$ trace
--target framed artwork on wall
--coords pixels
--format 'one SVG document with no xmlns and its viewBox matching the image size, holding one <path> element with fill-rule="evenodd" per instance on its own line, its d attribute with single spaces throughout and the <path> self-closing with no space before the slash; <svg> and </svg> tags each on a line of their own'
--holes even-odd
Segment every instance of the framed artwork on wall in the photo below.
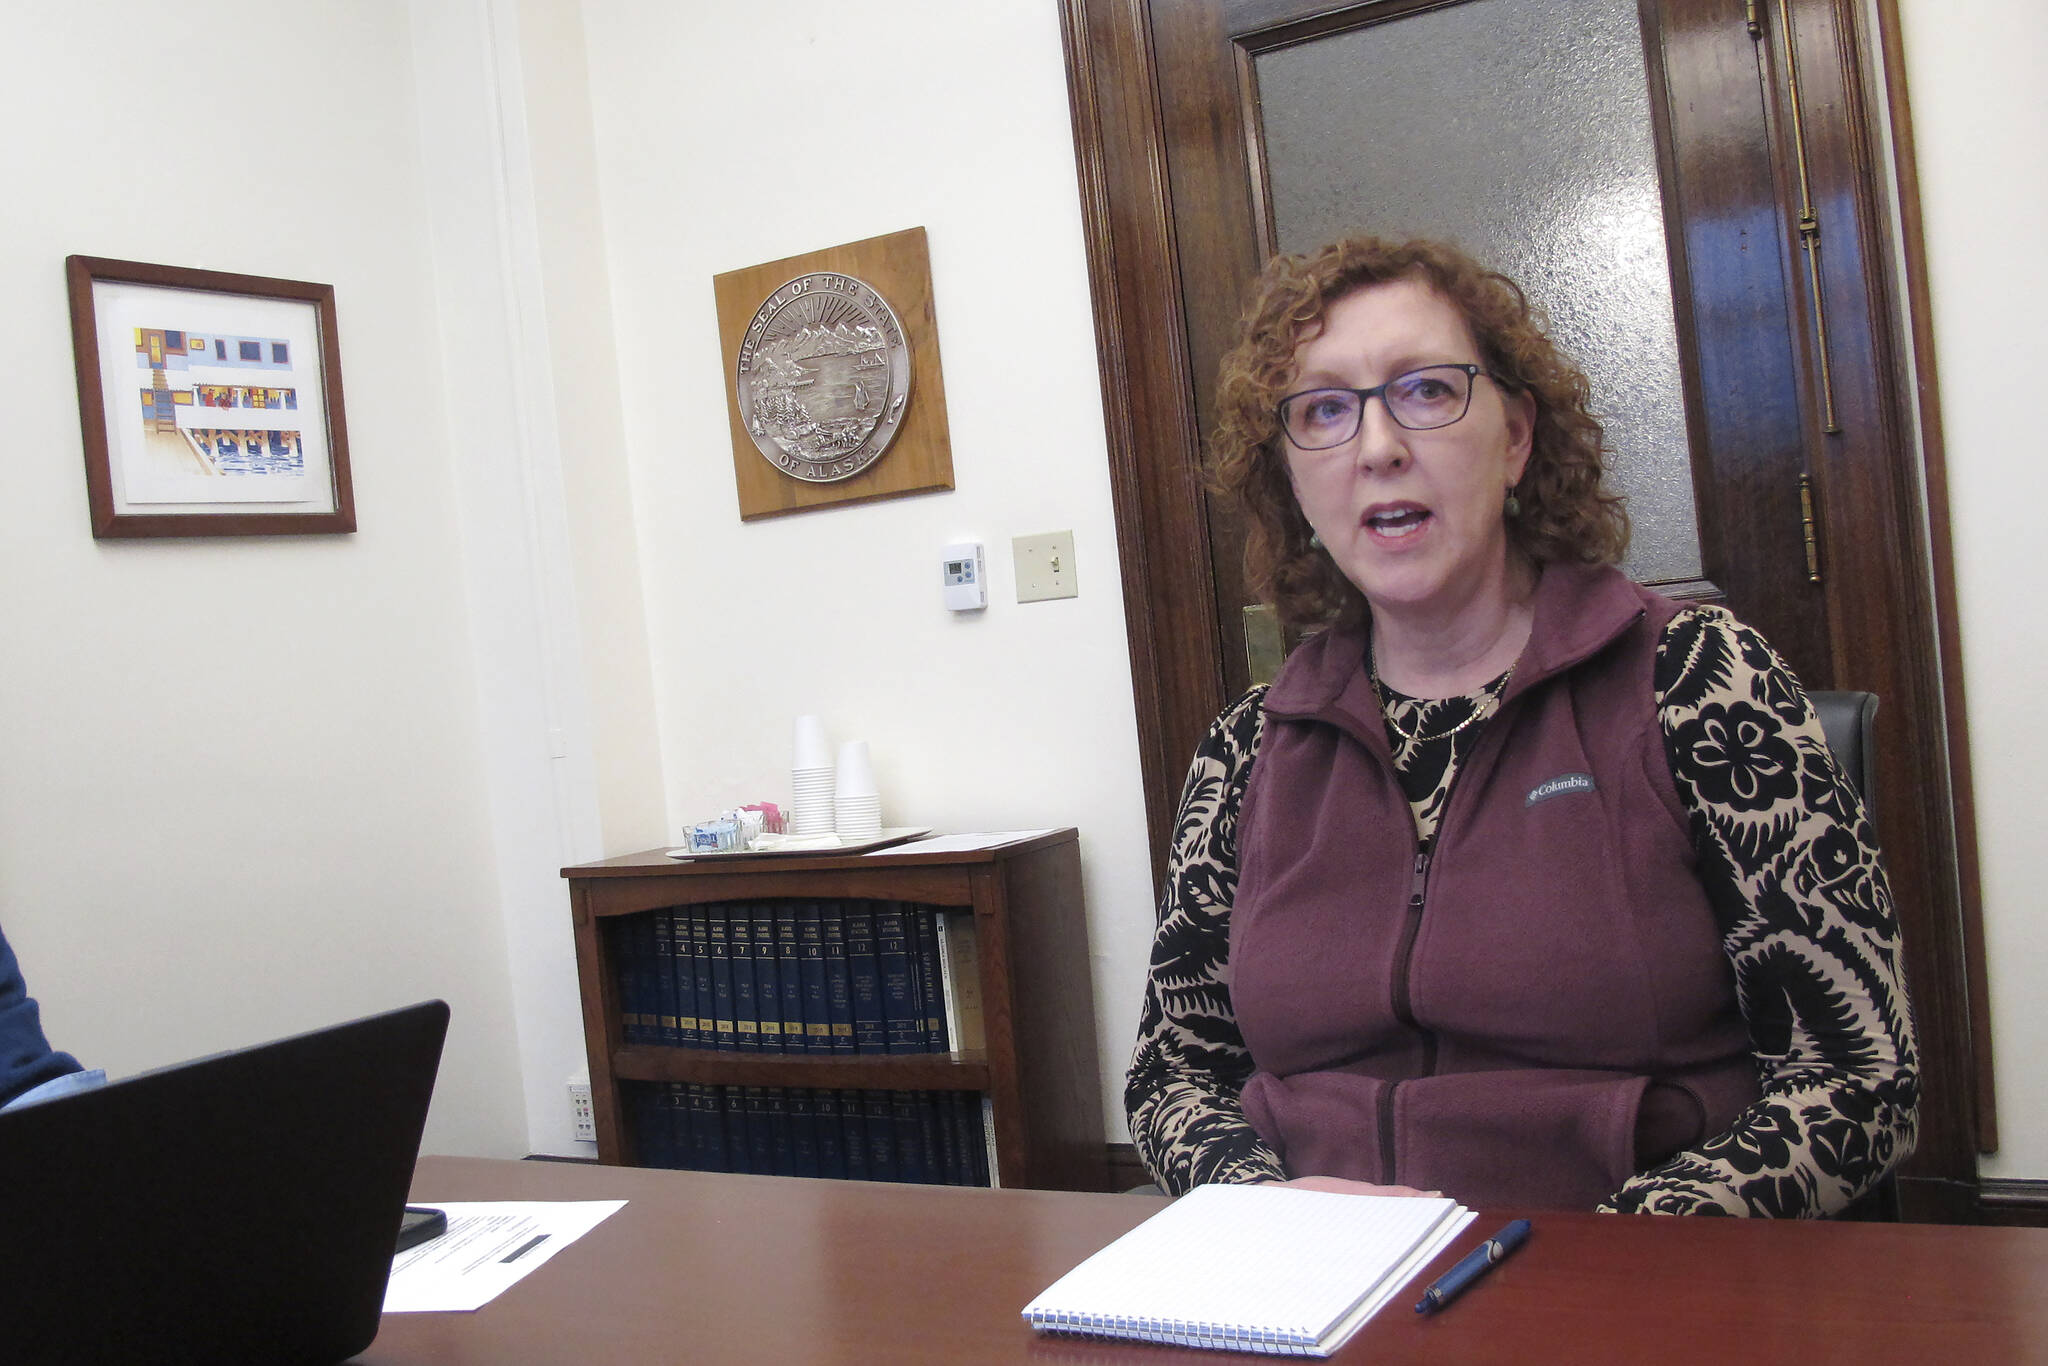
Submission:
<svg viewBox="0 0 2048 1366">
<path fill-rule="evenodd" d="M 330 285 L 74 255 L 66 265 L 90 514 L 95 538 L 186 537 L 354 532 L 355 527 L 333 289 Z"/>
<path fill-rule="evenodd" d="M 747 521 L 813 509 L 954 488 L 925 229 L 918 227 L 714 276 L 741 520 Z"/>
</svg>

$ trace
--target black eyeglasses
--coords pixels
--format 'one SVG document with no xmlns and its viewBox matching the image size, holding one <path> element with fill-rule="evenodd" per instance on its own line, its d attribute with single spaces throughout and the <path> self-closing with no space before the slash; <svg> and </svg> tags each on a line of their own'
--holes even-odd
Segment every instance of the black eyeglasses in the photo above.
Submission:
<svg viewBox="0 0 2048 1366">
<path fill-rule="evenodd" d="M 1366 403 L 1378 396 L 1395 424 L 1410 430 L 1431 430 L 1456 423 L 1469 412 L 1473 379 L 1482 374 L 1495 378 L 1475 364 L 1445 364 L 1417 368 L 1370 389 L 1322 388 L 1299 392 L 1282 399 L 1275 408 L 1279 424 L 1292 444 L 1305 451 L 1329 449 L 1350 442 L 1359 432 Z"/>
</svg>

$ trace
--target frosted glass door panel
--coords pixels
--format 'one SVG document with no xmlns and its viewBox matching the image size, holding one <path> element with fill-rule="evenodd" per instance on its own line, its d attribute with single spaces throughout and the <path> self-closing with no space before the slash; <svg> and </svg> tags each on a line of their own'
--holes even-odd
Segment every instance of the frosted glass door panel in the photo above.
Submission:
<svg viewBox="0 0 2048 1366">
<path fill-rule="evenodd" d="M 1469 0 L 1261 54 L 1255 62 L 1273 217 L 1281 250 L 1309 251 L 1349 232 L 1449 238 L 1519 281 L 1551 319 L 1553 334 L 1588 374 L 1608 438 L 1614 484 L 1628 496 L 1635 536 L 1625 570 L 1641 581 L 1668 582 L 1702 576 L 1648 87 L 1635 0 Z"/>
</svg>

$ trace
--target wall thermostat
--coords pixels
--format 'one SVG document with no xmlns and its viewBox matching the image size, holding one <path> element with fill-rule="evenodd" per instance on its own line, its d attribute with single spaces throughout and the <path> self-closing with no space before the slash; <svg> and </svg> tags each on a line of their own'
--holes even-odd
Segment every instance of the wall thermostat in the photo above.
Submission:
<svg viewBox="0 0 2048 1366">
<path fill-rule="evenodd" d="M 984 609 L 987 604 L 983 551 L 981 542 L 948 544 L 942 552 L 943 603 L 950 611 L 970 611 Z"/>
</svg>

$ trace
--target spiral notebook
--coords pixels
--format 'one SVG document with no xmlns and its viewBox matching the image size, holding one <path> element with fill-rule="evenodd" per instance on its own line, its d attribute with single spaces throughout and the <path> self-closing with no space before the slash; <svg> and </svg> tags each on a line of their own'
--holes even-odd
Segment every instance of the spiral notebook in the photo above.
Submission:
<svg viewBox="0 0 2048 1366">
<path fill-rule="evenodd" d="M 1039 1332 L 1136 1339 L 1188 1346 L 1284 1355 L 1329 1356 L 1416 1276 L 1475 1216 L 1451 1199 L 1339 1194 L 1280 1186 L 1208 1185 L 1198 1187 L 1075 1267 L 1024 1308 L 1023 1317 Z"/>
</svg>

